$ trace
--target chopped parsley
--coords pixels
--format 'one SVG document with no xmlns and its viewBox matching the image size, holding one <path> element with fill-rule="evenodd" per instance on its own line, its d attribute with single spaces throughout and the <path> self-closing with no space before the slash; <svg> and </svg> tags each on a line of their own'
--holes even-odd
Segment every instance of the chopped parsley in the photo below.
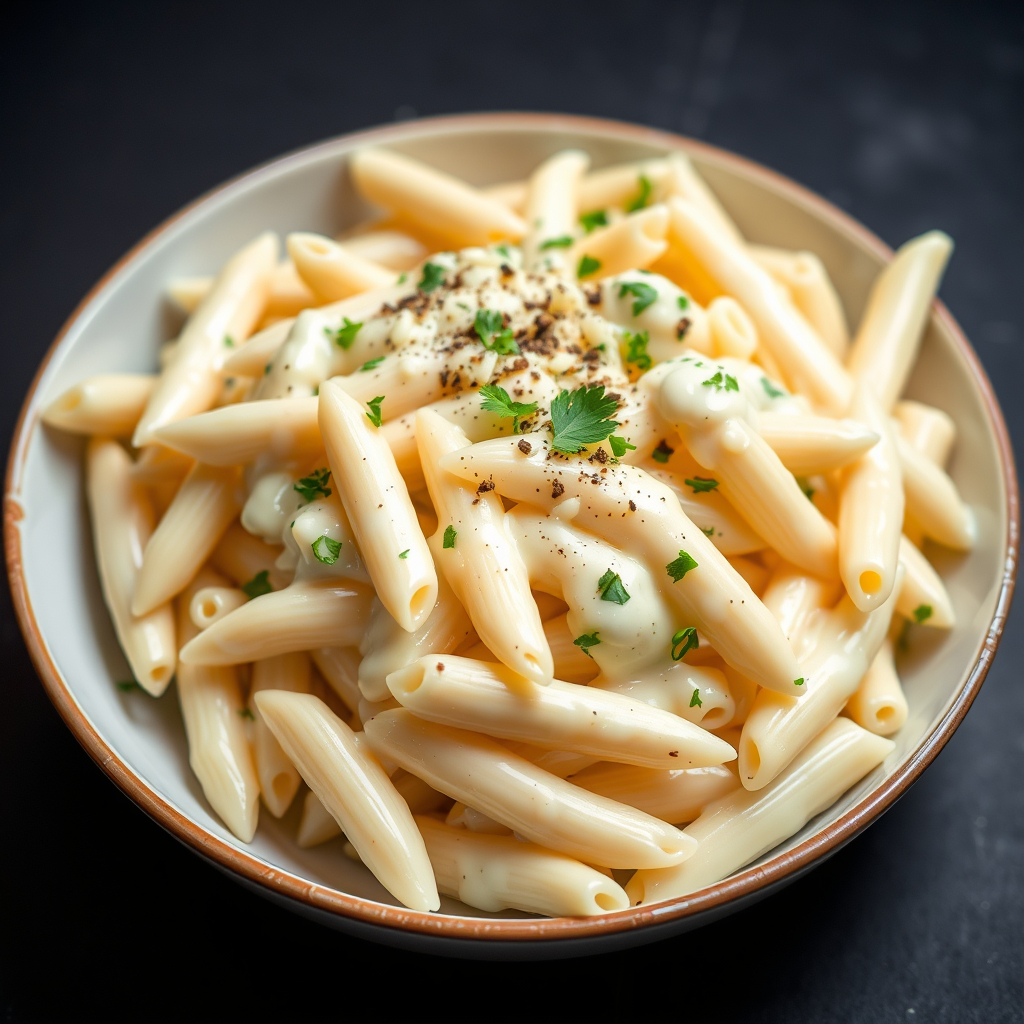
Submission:
<svg viewBox="0 0 1024 1024">
<path fill-rule="evenodd" d="M 324 535 L 317 538 L 311 545 L 313 554 L 322 564 L 332 565 L 336 563 L 340 554 L 342 547 L 342 542 Z"/>
<path fill-rule="evenodd" d="M 405 283 L 407 279 L 408 275 L 404 273 L 399 276 L 396 283 L 400 285 Z"/>
<path fill-rule="evenodd" d="M 443 284 L 446 271 L 445 268 L 437 264 L 427 262 L 423 267 L 422 277 L 417 286 L 419 290 L 428 294 Z"/>
<path fill-rule="evenodd" d="M 232 348 L 234 347 L 235 343 L 231 336 L 225 335 L 223 339 L 223 343 L 225 347 Z"/>
<path fill-rule="evenodd" d="M 676 450 L 669 446 L 663 438 L 652 452 L 652 456 L 655 461 L 665 465 Z"/>
<path fill-rule="evenodd" d="M 785 391 L 775 387 L 767 377 L 762 375 L 761 379 L 761 383 L 764 390 L 769 397 L 774 399 L 777 398 L 785 397 L 787 393 Z"/>
<path fill-rule="evenodd" d="M 693 569 L 697 568 L 698 564 L 690 555 L 683 550 L 680 550 L 678 557 L 666 565 L 666 570 L 673 582 L 678 582 L 684 578 L 687 573 Z"/>
<path fill-rule="evenodd" d="M 579 647 L 583 653 L 589 657 L 593 658 L 589 649 L 594 646 L 598 645 L 602 642 L 598 636 L 598 631 L 594 631 L 593 633 L 589 634 L 584 633 L 573 641 L 574 645 Z"/>
<path fill-rule="evenodd" d="M 738 383 L 735 377 L 726 373 L 723 380 L 723 373 L 720 369 L 710 378 L 702 383 L 702 386 L 707 386 L 714 387 L 716 391 L 724 390 L 729 391 L 739 391 Z"/>
<path fill-rule="evenodd" d="M 626 590 L 619 575 L 608 568 L 599 580 L 597 588 L 601 596 L 601 600 L 623 605 L 630 600 L 630 596 Z"/>
<path fill-rule="evenodd" d="M 688 309 L 690 305 L 690 301 L 688 297 L 684 295 L 677 296 L 677 304 L 679 309 L 684 311 Z"/>
<path fill-rule="evenodd" d="M 406 559 L 411 549 L 406 549 L 398 555 L 399 559 Z"/>
<path fill-rule="evenodd" d="M 553 248 L 565 248 L 569 247 L 575 242 L 571 235 L 565 235 L 556 238 L 548 239 L 539 246 L 541 251 Z"/>
<path fill-rule="evenodd" d="M 139 683 L 135 679 L 119 681 L 116 684 L 117 688 L 123 692 L 130 692 L 137 690 L 145 692 Z"/>
<path fill-rule="evenodd" d="M 264 375 L 269 375 L 272 367 L 272 362 L 265 365 L 264 371 Z"/>
<path fill-rule="evenodd" d="M 347 317 L 343 317 L 343 325 L 335 329 L 325 326 L 324 333 L 343 349 L 348 350 L 354 342 L 358 332 L 362 327 L 364 323 L 350 321 Z"/>
<path fill-rule="evenodd" d="M 360 372 L 368 372 L 380 366 L 384 361 L 386 357 L 384 356 L 380 356 L 366 361 L 360 368 Z"/>
<path fill-rule="evenodd" d="M 703 478 L 698 476 L 693 478 L 685 478 L 684 483 L 692 489 L 696 493 L 707 493 L 717 488 L 718 484 L 717 480 L 710 478 Z"/>
<path fill-rule="evenodd" d="M 815 490 L 809 483 L 805 477 L 795 477 L 797 483 L 803 493 L 808 500 L 812 501 Z"/>
<path fill-rule="evenodd" d="M 380 427 L 382 423 L 381 405 L 386 396 L 377 396 L 366 403 L 369 410 L 366 414 L 367 417 L 375 427 Z"/>
<path fill-rule="evenodd" d="M 311 502 L 319 497 L 327 498 L 333 493 L 327 485 L 331 476 L 330 469 L 322 468 L 316 470 L 309 476 L 300 479 L 297 483 L 293 484 L 293 489 L 303 497 L 303 504 Z"/>
<path fill-rule="evenodd" d="M 579 221 L 584 230 L 588 234 L 597 228 L 607 226 L 608 222 L 607 211 L 602 209 L 589 212 L 584 214 L 579 217 Z"/>
<path fill-rule="evenodd" d="M 496 251 L 500 254 L 505 257 L 506 261 L 511 259 L 511 252 L 506 244 L 502 243 L 494 247 Z"/>
<path fill-rule="evenodd" d="M 632 306 L 632 315 L 636 317 L 657 300 L 658 294 L 655 288 L 643 282 L 621 282 L 619 292 L 619 298 L 624 298 L 627 294 L 631 294 L 635 297 Z"/>
<path fill-rule="evenodd" d="M 585 385 L 570 392 L 562 390 L 551 403 L 551 417 L 553 433 L 552 448 L 564 454 L 576 454 L 589 444 L 597 443 L 607 438 L 620 423 L 608 418 L 618 407 L 617 400 L 606 396 L 604 386 L 599 384 L 590 386 Z"/>
<path fill-rule="evenodd" d="M 639 190 L 636 196 L 627 205 L 625 209 L 627 213 L 635 212 L 647 206 L 650 200 L 653 189 L 652 182 L 645 175 L 641 174 L 638 180 Z"/>
<path fill-rule="evenodd" d="M 928 620 L 933 615 L 933 609 L 931 605 L 925 604 L 921 604 L 913 610 L 913 616 L 916 623 L 921 624 Z"/>
<path fill-rule="evenodd" d="M 622 458 L 625 454 L 627 450 L 636 450 L 636 446 L 631 444 L 624 438 L 613 434 L 609 436 L 608 440 L 613 454 L 616 458 Z"/>
<path fill-rule="evenodd" d="M 488 384 L 483 386 L 479 391 L 483 399 L 481 406 L 484 411 L 493 412 L 504 418 L 513 418 L 513 433 L 518 433 L 520 418 L 534 413 L 537 409 L 537 403 L 524 403 L 513 401 L 505 389 L 497 385 Z"/>
<path fill-rule="evenodd" d="M 689 704 L 689 707 L 702 707 L 702 701 L 700 697 L 700 692 L 698 688 L 694 688 Z"/>
<path fill-rule="evenodd" d="M 249 581 L 241 586 L 241 590 L 251 599 L 273 592 L 273 588 L 269 581 L 269 570 L 261 570 Z"/>
<path fill-rule="evenodd" d="M 696 628 L 691 626 L 678 631 L 672 636 L 671 657 L 673 661 L 680 661 L 688 651 L 699 649 L 699 641 Z"/>
<path fill-rule="evenodd" d="M 636 365 L 643 373 L 652 367 L 652 357 L 646 352 L 649 341 L 649 333 L 645 331 L 634 333 L 626 331 L 623 337 L 627 347 L 626 356 L 626 362 Z"/>
<path fill-rule="evenodd" d="M 580 259 L 577 268 L 577 278 L 580 279 L 587 277 L 597 272 L 601 268 L 602 264 L 600 260 L 584 254 Z"/>
<path fill-rule="evenodd" d="M 804 677 L 800 677 L 793 680 L 794 685 L 798 687 L 804 685 L 805 681 Z"/>
<path fill-rule="evenodd" d="M 247 707 L 236 710 L 238 715 L 242 718 L 251 721 L 255 722 L 255 717 L 252 711 Z"/>
<path fill-rule="evenodd" d="M 502 355 L 520 355 L 520 349 L 514 338 L 510 329 L 504 326 L 503 316 L 499 311 L 486 309 L 482 309 L 477 312 L 474 323 L 474 328 L 484 348 Z"/>
<path fill-rule="evenodd" d="M 444 531 L 442 549 L 454 549 L 457 536 L 457 532 L 452 525 L 448 525 Z"/>
<path fill-rule="evenodd" d="M 704 528 L 700 528 L 702 533 L 703 533 L 710 538 L 714 535 L 715 530 L 714 525 L 706 529 Z"/>
</svg>

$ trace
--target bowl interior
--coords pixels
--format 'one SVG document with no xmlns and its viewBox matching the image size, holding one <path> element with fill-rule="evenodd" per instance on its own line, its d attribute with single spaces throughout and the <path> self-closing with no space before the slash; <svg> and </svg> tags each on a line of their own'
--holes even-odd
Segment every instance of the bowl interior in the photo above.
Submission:
<svg viewBox="0 0 1024 1024">
<path fill-rule="evenodd" d="M 187 764 L 187 751 L 173 686 L 161 700 L 119 691 L 111 682 L 129 677 L 104 606 L 93 561 L 81 470 L 82 443 L 43 428 L 36 417 L 39 406 L 86 375 L 103 372 L 154 370 L 158 345 L 174 334 L 178 321 L 162 297 L 165 284 L 172 276 L 211 273 L 242 243 L 268 227 L 282 233 L 303 228 L 333 235 L 367 213 L 346 177 L 346 153 L 369 136 L 332 141 L 269 165 L 208 196 L 166 225 L 119 266 L 74 318 L 41 376 L 16 441 L 10 478 L 12 495 L 25 513 L 19 524 L 24 581 L 41 642 L 55 667 L 61 685 L 100 739 L 155 798 L 214 838 L 260 863 L 260 870 L 284 872 L 321 887 L 382 904 L 396 904 L 367 870 L 344 857 L 338 840 L 304 852 L 294 842 L 298 808 L 278 822 L 263 810 L 257 835 L 248 847 L 238 842 L 211 812 Z M 987 409 L 980 372 L 956 342 L 953 321 L 934 314 L 907 394 L 943 408 L 956 422 L 959 434 L 951 466 L 952 477 L 978 513 L 981 543 L 969 556 L 929 550 L 949 588 L 959 625 L 948 633 L 916 627 L 899 665 L 911 713 L 887 762 L 764 860 L 772 860 L 832 824 L 917 754 L 974 669 L 996 608 L 1006 555 L 1008 486 L 1002 467 L 997 429 Z M 567 145 L 587 149 L 596 166 L 660 154 L 682 140 L 639 129 L 568 119 L 523 116 L 410 123 L 368 135 L 481 185 L 523 177 L 542 159 Z M 776 176 L 720 152 L 693 145 L 692 156 L 749 240 L 816 251 L 826 263 L 855 325 L 886 251 L 876 240 L 832 208 Z M 485 914 L 445 898 L 441 914 L 469 917 L 524 917 L 517 913 Z"/>
</svg>

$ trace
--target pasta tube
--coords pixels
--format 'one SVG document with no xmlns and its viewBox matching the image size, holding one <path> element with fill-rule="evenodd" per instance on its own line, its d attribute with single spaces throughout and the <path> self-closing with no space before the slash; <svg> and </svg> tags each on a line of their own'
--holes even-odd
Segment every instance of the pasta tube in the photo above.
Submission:
<svg viewBox="0 0 1024 1024">
<path fill-rule="evenodd" d="M 785 468 L 795 475 L 806 477 L 829 472 L 854 462 L 879 442 L 879 435 L 864 424 L 851 419 L 836 420 L 830 418 L 763 411 L 758 414 L 757 431 L 779 458 Z"/>
<path fill-rule="evenodd" d="M 875 736 L 842 717 L 832 722 L 769 787 L 756 793 L 740 789 L 707 806 L 699 818 L 684 831 L 698 842 L 696 854 L 678 867 L 654 871 L 639 871 L 626 886 L 631 905 L 647 905 L 687 895 L 724 878 L 787 839 L 883 761 L 895 747 L 891 741 Z"/>
<path fill-rule="evenodd" d="M 797 676 L 795 659 L 776 622 L 711 541 L 685 516 L 671 491 L 638 468 L 628 466 L 604 467 L 600 472 L 585 470 L 586 462 L 549 460 L 550 444 L 533 433 L 529 438 L 501 438 L 483 442 L 444 457 L 441 468 L 470 481 L 492 480 L 498 493 L 517 501 L 534 503 L 550 512 L 557 506 L 559 518 L 639 553 L 657 575 L 665 572 L 666 594 L 682 614 L 683 621 L 696 625 L 726 662 L 763 686 L 785 693 L 799 693 L 792 681 Z M 528 454 L 519 446 L 524 440 L 531 447 Z"/>
<path fill-rule="evenodd" d="M 470 443 L 464 432 L 427 408 L 417 412 L 417 442 L 431 499 L 438 516 L 438 534 L 432 539 L 435 560 L 467 612 L 478 635 L 499 660 L 521 676 L 546 685 L 553 677 L 553 661 L 536 604 L 532 597 L 528 570 L 506 526 L 504 507 L 497 493 L 484 487 L 473 488 L 438 468 L 440 458 L 468 447 Z"/>
<path fill-rule="evenodd" d="M 896 611 L 901 615 L 919 624 L 945 629 L 955 626 L 955 615 L 950 597 L 940 577 L 922 553 L 906 536 L 901 536 L 898 558 L 905 571 L 902 587 L 897 598 Z"/>
<path fill-rule="evenodd" d="M 133 613 L 142 616 L 182 591 L 212 552 L 226 529 L 241 509 L 240 474 L 236 467 L 220 468 L 197 463 L 189 472 L 146 546 L 132 603 Z"/>
<path fill-rule="evenodd" d="M 359 150 L 350 157 L 349 168 L 357 189 L 365 198 L 426 229 L 449 240 L 457 246 L 484 245 L 504 239 L 518 240 L 526 234 L 526 226 L 521 218 L 504 205 L 489 198 L 460 179 L 436 170 L 418 161 L 388 150 L 374 148 Z"/>
<path fill-rule="evenodd" d="M 289 577 L 274 566 L 281 548 L 270 545 L 246 531 L 237 521 L 228 527 L 210 556 L 210 562 L 217 570 L 227 576 L 241 588 L 248 586 L 259 592 L 269 589 L 281 589 L 289 583 Z"/>
<path fill-rule="evenodd" d="M 297 232 L 287 236 L 286 246 L 299 276 L 316 296 L 320 303 L 338 301 L 370 290 L 389 287 L 395 283 L 398 276 L 395 272 L 351 251 L 345 246 L 323 236 L 311 233 Z"/>
<path fill-rule="evenodd" d="M 902 392 L 912 367 L 938 285 L 953 248 L 952 240 L 941 231 L 931 231 L 904 244 L 876 280 L 847 361 L 850 374 L 867 384 L 875 392 L 883 412 L 889 412 Z"/>
<path fill-rule="evenodd" d="M 649 267 L 667 248 L 665 237 L 668 226 L 668 210 L 660 204 L 630 215 L 606 227 L 598 229 L 580 239 L 567 252 L 566 263 L 578 279 L 603 278 L 639 268 Z"/>
<path fill-rule="evenodd" d="M 846 712 L 857 724 L 877 735 L 888 736 L 899 730 L 907 719 L 908 706 L 895 668 L 892 643 L 886 638 L 856 692 L 847 703 Z"/>
<path fill-rule="evenodd" d="M 267 366 L 271 364 L 275 356 L 287 338 L 294 324 L 294 318 L 286 318 L 278 321 L 255 334 L 241 347 L 233 350 L 224 363 L 222 369 L 225 375 L 235 375 L 245 377 L 259 377 L 265 374 Z"/>
<path fill-rule="evenodd" d="M 900 436 L 914 449 L 922 454 L 940 468 L 946 465 L 956 434 L 956 428 L 951 418 L 940 409 L 916 401 L 904 400 L 896 403 L 892 413 L 897 422 Z"/>
<path fill-rule="evenodd" d="M 786 562 L 781 562 L 774 571 L 762 597 L 762 601 L 775 618 L 793 649 L 799 656 L 807 632 L 817 612 L 832 606 L 837 595 L 838 583 L 834 581 L 825 581 L 805 573 Z"/>
<path fill-rule="evenodd" d="M 748 360 L 752 357 L 758 346 L 758 337 L 756 328 L 743 308 L 736 300 L 726 296 L 717 296 L 709 305 L 707 311 L 708 324 L 715 357 L 725 356 Z"/>
<path fill-rule="evenodd" d="M 195 591 L 189 606 L 189 616 L 197 631 L 201 631 L 248 601 L 247 595 L 240 590 L 226 586 L 206 586 Z"/>
<path fill-rule="evenodd" d="M 356 713 L 362 696 L 358 683 L 358 672 L 362 658 L 357 647 L 322 647 L 311 650 L 310 654 L 316 666 L 334 691 L 341 699 L 350 712 Z"/>
<path fill-rule="evenodd" d="M 303 309 L 316 304 L 315 296 L 297 273 L 294 263 L 289 259 L 277 264 L 273 272 L 263 320 L 293 317 Z M 214 278 L 205 276 L 173 278 L 167 288 L 168 296 L 185 312 L 191 314 L 209 293 L 214 284 Z"/>
<path fill-rule="evenodd" d="M 326 381 L 320 390 L 319 423 L 335 482 L 379 599 L 398 623 L 409 632 L 415 631 L 435 606 L 438 592 L 437 576 L 430 551 L 418 523 L 416 514 L 387 443 L 373 426 L 366 411 L 334 383 Z"/>
<path fill-rule="evenodd" d="M 211 807 L 237 837 L 246 844 L 252 840 L 258 821 L 260 788 L 242 716 L 244 709 L 236 668 L 232 666 L 191 666 L 182 664 L 178 666 L 176 687 L 188 744 L 190 765 Z M 195 594 L 227 582 L 210 570 L 204 570 L 177 600 L 179 644 L 184 645 L 198 632 L 189 612 Z"/>
<path fill-rule="evenodd" d="M 103 594 L 120 644 L 136 681 L 151 695 L 158 696 L 163 693 L 174 674 L 176 661 L 174 610 L 166 602 L 139 616 L 132 613 L 131 603 L 142 561 L 142 552 L 150 538 L 153 527 L 152 509 L 143 485 L 131 479 L 131 458 L 117 442 L 103 438 L 94 438 L 88 444 L 86 458 L 86 483 L 96 555 Z"/>
<path fill-rule="evenodd" d="M 177 343 L 174 358 L 163 371 L 151 395 L 133 436 L 133 446 L 140 447 L 153 442 L 156 428 L 205 410 L 212 406 L 221 388 L 220 370 L 231 349 L 226 343 L 226 338 L 236 343 L 247 338 L 263 313 L 276 260 L 277 238 L 269 232 L 262 235 L 231 258 L 222 270 L 210 292 L 189 319 Z"/>
<path fill-rule="evenodd" d="M 74 433 L 115 437 L 131 436 L 156 383 L 156 376 L 143 374 L 110 374 L 87 378 L 64 392 L 46 406 L 41 414 L 42 421 L 50 426 Z"/>
<path fill-rule="evenodd" d="M 645 193 L 651 196 L 660 195 L 665 189 L 670 174 L 668 163 L 665 159 L 656 159 L 614 165 L 594 171 L 584 176 L 580 182 L 578 192 L 578 206 L 580 211 L 585 213 L 610 208 L 625 208 L 645 198 Z"/>
<path fill-rule="evenodd" d="M 323 580 L 295 583 L 283 590 L 265 594 L 248 602 L 206 629 L 181 650 L 180 655 L 183 662 L 194 664 L 236 664 L 329 645 L 352 646 L 358 644 L 366 627 L 370 605 L 370 596 L 363 585 L 328 578 Z"/>
<path fill-rule="evenodd" d="M 681 833 L 647 814 L 584 791 L 540 769 L 482 735 L 422 721 L 403 708 L 381 712 L 364 723 L 366 737 L 375 753 L 396 763 L 424 780 L 432 787 L 483 812 L 533 842 L 584 861 L 609 867 L 644 866 L 666 866 L 679 863 L 692 853 L 693 845 L 680 837 Z"/>
<path fill-rule="evenodd" d="M 898 436 L 896 445 L 906 498 L 906 509 L 927 536 L 941 544 L 956 550 L 971 550 L 977 538 L 977 524 L 972 510 L 964 502 L 951 478 L 937 465 Z"/>
<path fill-rule="evenodd" d="M 572 238 L 577 222 L 577 192 L 580 179 L 589 166 L 590 157 L 578 150 L 567 150 L 556 154 L 540 165 L 530 177 L 524 215 L 529 231 L 523 242 L 524 264 L 530 268 L 544 265 L 544 260 L 551 260 L 553 266 L 558 266 L 562 249 L 561 242 Z"/>
<path fill-rule="evenodd" d="M 597 665 L 592 658 L 583 653 L 582 648 L 574 643 L 575 638 L 568 625 L 567 616 L 563 614 L 543 622 L 544 633 L 552 654 L 555 677 L 568 682 L 584 684 L 590 682 L 598 673 Z"/>
<path fill-rule="evenodd" d="M 305 795 L 302 814 L 297 835 L 297 844 L 304 849 L 324 843 L 342 834 L 341 828 L 313 791 L 309 790 Z"/>
<path fill-rule="evenodd" d="M 881 411 L 873 392 L 864 384 L 858 384 L 851 413 L 881 439 L 844 473 L 841 485 L 838 522 L 839 528 L 839 561 L 840 575 L 848 593 L 857 607 L 863 611 L 879 606 L 889 597 L 894 585 L 904 514 L 904 497 L 896 438 L 889 419 Z"/>
<path fill-rule="evenodd" d="M 603 759 L 655 768 L 702 767 L 734 759 L 734 751 L 723 741 L 678 716 L 613 692 L 556 680 L 544 687 L 523 679 L 503 665 L 449 655 L 422 657 L 415 663 L 388 676 L 388 687 L 397 700 L 421 719 L 551 749 L 578 752 Z"/>
<path fill-rule="evenodd" d="M 743 728 L 739 751 L 739 775 L 745 789 L 760 790 L 779 775 L 793 759 L 840 711 L 854 693 L 886 637 L 895 603 L 894 594 L 885 603 L 868 612 L 859 611 L 849 597 L 844 597 L 823 623 L 817 643 L 802 658 L 800 664 L 805 692 L 797 699 L 763 690 L 758 695 Z M 902 581 L 901 568 L 897 574 L 897 590 Z"/>
<path fill-rule="evenodd" d="M 339 239 L 347 250 L 351 253 L 397 271 L 408 271 L 419 265 L 428 254 L 426 247 L 409 235 L 402 232 L 391 230 L 376 230 Z"/>
<path fill-rule="evenodd" d="M 494 912 L 509 908 L 548 916 L 592 916 L 628 908 L 627 895 L 616 882 L 589 866 L 531 843 L 522 843 L 511 837 L 479 834 L 446 825 L 428 817 L 418 817 L 416 821 L 424 839 L 439 891 L 478 909 Z"/>
<path fill-rule="evenodd" d="M 365 750 L 354 732 L 321 701 L 312 695 L 267 690 L 256 695 L 256 705 L 285 752 L 312 791 L 335 818 L 363 862 L 387 890 L 410 909 L 436 912 L 440 904 L 429 860 L 411 812 L 375 758 Z"/>
<path fill-rule="evenodd" d="M 669 170 L 668 187 L 671 195 L 677 195 L 691 202 L 702 210 L 704 214 L 714 222 L 718 229 L 738 243 L 744 242 L 741 233 L 714 193 L 696 170 L 687 154 L 678 151 L 671 154 L 668 159 Z"/>
</svg>

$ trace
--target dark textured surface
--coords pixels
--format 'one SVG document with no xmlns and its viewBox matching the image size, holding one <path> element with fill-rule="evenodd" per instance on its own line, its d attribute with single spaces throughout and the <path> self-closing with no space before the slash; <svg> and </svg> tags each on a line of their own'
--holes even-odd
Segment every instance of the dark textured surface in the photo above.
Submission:
<svg viewBox="0 0 1024 1024">
<path fill-rule="evenodd" d="M 1024 356 L 1020 299 L 1024 270 L 1024 22 L 1019 4 L 643 3 L 595 6 L 529 3 L 421 4 L 372 15 L 297 2 L 286 4 L 128 6 L 95 10 L 37 6 L 15 8 L 0 38 L 0 301 L 4 327 L 0 427 L 6 439 L 39 358 L 82 294 L 141 235 L 194 196 L 254 163 L 320 138 L 404 116 L 482 109 L 557 110 L 614 117 L 690 133 L 763 162 L 825 194 L 893 244 L 930 226 L 948 230 L 959 244 L 942 295 L 981 353 L 1019 445 L 1024 436 L 1020 390 Z M 0 616 L 3 814 L 0 1003 L 9 1020 L 239 1018 L 345 1013 L 364 991 L 399 1013 L 433 1006 L 461 1016 L 517 1006 L 517 1015 L 609 1019 L 676 1016 L 757 1021 L 1007 1021 L 1024 1019 L 1024 696 L 1019 613 L 1012 617 L 996 664 L 963 726 L 915 788 L 879 823 L 811 876 L 746 913 L 662 945 L 590 960 L 518 965 L 453 963 L 365 946 L 316 927 L 258 900 L 188 853 L 118 794 L 64 728 L 35 677 L 4 591 Z"/>
</svg>

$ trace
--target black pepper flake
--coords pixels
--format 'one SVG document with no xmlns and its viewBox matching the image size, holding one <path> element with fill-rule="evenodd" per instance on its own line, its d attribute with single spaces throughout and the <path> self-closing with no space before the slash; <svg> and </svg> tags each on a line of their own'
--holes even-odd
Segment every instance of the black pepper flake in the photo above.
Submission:
<svg viewBox="0 0 1024 1024">
<path fill-rule="evenodd" d="M 551 495 L 553 499 L 556 499 L 564 493 L 565 489 L 563 485 L 559 480 L 555 479 L 552 483 Z"/>
<path fill-rule="evenodd" d="M 604 464 L 608 462 L 609 457 L 604 448 L 597 448 L 594 452 L 587 460 L 592 463 L 595 462 L 602 464 Z"/>
<path fill-rule="evenodd" d="M 670 751 L 669 754 L 670 757 L 677 757 L 679 756 L 678 751 Z"/>
<path fill-rule="evenodd" d="M 628 503 L 630 511 L 636 512 L 637 508 L 636 504 L 630 499 Z"/>
<path fill-rule="evenodd" d="M 525 455 L 530 455 L 532 451 L 532 445 L 524 439 L 520 439 L 517 445 L 518 449 Z"/>
<path fill-rule="evenodd" d="M 484 480 L 479 485 L 476 492 L 479 495 L 489 492 L 494 490 L 495 486 L 493 480 Z"/>
<path fill-rule="evenodd" d="M 686 317 L 682 317 L 678 322 L 676 326 L 677 340 L 683 340 L 691 326 L 692 322 L 690 318 Z"/>
</svg>

